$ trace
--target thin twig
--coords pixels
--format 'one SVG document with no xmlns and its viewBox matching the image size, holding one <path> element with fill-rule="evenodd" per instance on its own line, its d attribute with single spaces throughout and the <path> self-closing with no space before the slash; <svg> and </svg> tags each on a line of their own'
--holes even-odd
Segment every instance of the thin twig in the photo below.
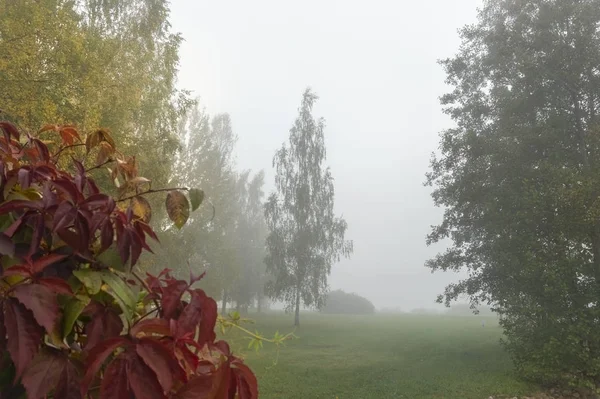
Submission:
<svg viewBox="0 0 600 399">
<path fill-rule="evenodd" d="M 161 192 L 171 191 L 176 190 L 180 190 L 189 191 L 190 189 L 186 187 L 178 187 L 174 188 L 153 189 L 152 189 L 142 192 L 138 194 L 126 197 L 122 199 L 117 200 L 117 202 L 121 202 L 126 201 L 139 196 Z"/>
<path fill-rule="evenodd" d="M 87 173 L 93 170 L 98 169 L 110 163 L 115 162 L 115 160 L 111 159 L 109 159 L 103 163 L 90 168 L 86 170 L 86 174 Z"/>
<path fill-rule="evenodd" d="M 58 158 L 58 157 L 64 150 L 75 147 L 84 146 L 86 145 L 83 143 L 77 143 L 79 144 L 75 144 L 63 147 L 55 154 L 54 153 L 53 158 Z"/>
</svg>

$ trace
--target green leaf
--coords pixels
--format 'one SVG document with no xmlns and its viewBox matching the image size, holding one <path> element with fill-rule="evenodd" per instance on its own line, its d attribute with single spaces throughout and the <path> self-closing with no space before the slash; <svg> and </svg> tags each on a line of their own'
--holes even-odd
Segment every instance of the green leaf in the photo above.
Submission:
<svg viewBox="0 0 600 399">
<path fill-rule="evenodd" d="M 90 298 L 86 296 L 76 296 L 68 299 L 63 311 L 62 336 L 63 338 L 69 335 L 72 330 L 75 323 L 77 319 L 80 315 L 83 310 L 90 302 Z"/>
<path fill-rule="evenodd" d="M 191 210 L 192 212 L 199 208 L 199 207 L 202 203 L 205 195 L 203 190 L 198 189 L 194 188 L 194 189 L 189 190 L 189 194 L 191 205 Z"/>
<path fill-rule="evenodd" d="M 102 284 L 102 276 L 101 272 L 88 269 L 82 269 L 73 271 L 73 275 L 79 279 L 83 283 L 87 290 L 90 295 L 95 295 L 100 291 Z"/>
<path fill-rule="evenodd" d="M 107 284 L 110 289 L 108 292 L 117 302 L 123 311 L 126 318 L 130 320 L 136 308 L 137 297 L 128 284 L 115 274 L 109 271 L 102 271 L 102 280 Z"/>
<path fill-rule="evenodd" d="M 108 249 L 104 251 L 99 255 L 98 255 L 96 259 L 103 264 L 116 270 L 123 271 L 127 269 L 120 256 L 115 246 L 111 245 Z"/>
<path fill-rule="evenodd" d="M 188 219 L 190 210 L 190 205 L 186 196 L 182 193 L 178 191 L 170 191 L 167 196 L 166 201 L 166 209 L 169 217 L 174 223 L 177 228 L 180 229 L 184 226 Z"/>
</svg>

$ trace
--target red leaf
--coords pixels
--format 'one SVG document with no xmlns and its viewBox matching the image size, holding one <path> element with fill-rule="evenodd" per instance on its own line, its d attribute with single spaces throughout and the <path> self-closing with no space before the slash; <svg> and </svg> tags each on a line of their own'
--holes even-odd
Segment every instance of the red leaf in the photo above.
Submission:
<svg viewBox="0 0 600 399">
<path fill-rule="evenodd" d="M 0 348 L 5 348 L 6 340 L 6 329 L 4 321 L 4 313 L 1 308 L 0 311 Z"/>
<path fill-rule="evenodd" d="M 126 368 L 127 370 L 127 362 L 120 356 L 109 363 L 104 373 L 100 389 L 100 399 L 131 399 L 131 394 L 128 385 Z"/>
<path fill-rule="evenodd" d="M 116 348 L 127 345 L 129 341 L 122 337 L 115 337 L 104 341 L 94 346 L 87 357 L 86 370 L 84 377 L 81 383 L 81 396 L 85 397 L 86 394 L 92 381 L 104 362 Z M 144 396 L 140 396 L 141 399 Z"/>
<path fill-rule="evenodd" d="M 188 287 L 188 285 L 185 281 L 181 280 L 173 280 L 168 282 L 166 286 L 162 290 L 163 294 L 162 296 L 161 303 L 163 314 L 163 316 L 167 319 L 175 318 L 174 317 L 182 295 Z"/>
<path fill-rule="evenodd" d="M 199 364 L 199 360 L 198 356 L 193 353 L 184 342 L 178 341 L 176 348 L 180 353 L 184 360 L 187 365 L 187 369 L 195 372 Z"/>
<path fill-rule="evenodd" d="M 6 269 L 2 275 L 5 276 L 12 276 L 17 275 L 25 277 L 30 277 L 32 274 L 30 268 L 24 265 L 16 265 L 10 267 Z"/>
<path fill-rule="evenodd" d="M 223 355 L 227 357 L 231 356 L 231 352 L 229 344 L 225 341 L 221 340 L 216 342 L 211 346 L 215 349 L 219 350 Z"/>
<path fill-rule="evenodd" d="M 28 310 L 14 298 L 10 298 L 4 301 L 4 321 L 7 333 L 7 348 L 15 365 L 16 369 L 15 381 L 19 379 L 25 369 L 36 354 L 43 335 L 43 330 L 35 321 L 32 313 Z"/>
<path fill-rule="evenodd" d="M 55 232 L 63 229 L 72 226 L 76 214 L 76 210 L 71 203 L 65 201 L 60 204 L 56 210 L 54 214 L 53 223 L 54 224 L 53 231 Z"/>
<path fill-rule="evenodd" d="M 71 287 L 65 280 L 59 278 L 53 277 L 45 277 L 40 279 L 36 281 L 47 287 L 53 291 L 59 294 L 69 295 L 73 295 Z"/>
<path fill-rule="evenodd" d="M 139 356 L 134 356 L 131 360 L 128 366 L 127 374 L 130 386 L 136 398 L 153 399 L 165 399 L 166 397 L 158 381 L 154 372 L 151 368 L 146 365 Z"/>
<path fill-rule="evenodd" d="M 5 121 L 1 121 L 0 124 L 0 128 L 7 132 L 10 136 L 14 137 L 17 142 L 20 138 L 20 135 L 18 130 L 15 125 L 9 122 Z"/>
<path fill-rule="evenodd" d="M 48 162 L 50 159 L 50 154 L 48 148 L 41 140 L 34 138 L 31 139 L 42 161 Z"/>
<path fill-rule="evenodd" d="M 203 296 L 202 305 L 202 319 L 197 340 L 200 345 L 204 345 L 204 343 L 211 342 L 215 341 L 216 335 L 214 331 L 218 314 L 217 309 L 217 305 L 214 299 L 208 296 L 201 290 L 198 289 L 194 291 L 199 291 L 199 295 Z"/>
<path fill-rule="evenodd" d="M 0 255 L 7 255 L 12 257 L 14 255 L 15 251 L 15 245 L 10 238 L 3 233 L 0 233 Z"/>
<path fill-rule="evenodd" d="M 57 351 L 50 349 L 45 349 L 40 352 L 30 364 L 25 371 L 22 378 L 22 383 L 26 389 L 28 398 L 36 399 L 44 397 L 49 391 L 55 387 L 66 362 L 66 358 Z"/>
<path fill-rule="evenodd" d="M 131 239 L 127 230 L 125 230 L 121 220 L 116 218 L 117 234 L 117 248 L 123 264 L 127 263 L 127 262 L 130 257 Z"/>
<path fill-rule="evenodd" d="M 47 131 L 53 130 L 55 131 L 59 129 L 58 125 L 54 124 L 47 124 L 43 126 L 38 132 L 40 134 Z"/>
<path fill-rule="evenodd" d="M 67 257 L 67 255 L 61 254 L 52 253 L 42 257 L 33 262 L 31 269 L 33 274 L 40 273 L 42 271 L 48 266 L 52 264 L 57 263 Z"/>
<path fill-rule="evenodd" d="M 95 314 L 93 318 L 85 327 L 85 332 L 87 336 L 87 341 L 84 349 L 88 350 L 88 349 L 93 348 L 100 342 L 119 336 L 123 329 L 123 324 L 120 316 L 110 309 L 105 309 L 102 311 Z"/>
<path fill-rule="evenodd" d="M 78 212 L 75 221 L 75 229 L 79 237 L 80 249 L 79 247 L 80 252 L 84 252 L 89 249 L 90 241 L 90 232 L 89 225 L 87 220 L 81 212 Z"/>
<path fill-rule="evenodd" d="M 67 360 L 60 377 L 55 390 L 54 394 L 54 398 L 69 399 L 81 399 L 80 384 L 80 376 L 77 369 L 71 361 Z"/>
<path fill-rule="evenodd" d="M 114 230 L 110 219 L 106 219 L 102 226 L 101 231 L 101 247 L 99 252 L 102 252 L 109 248 L 112 244 L 114 239 Z"/>
<path fill-rule="evenodd" d="M 55 293 L 47 287 L 40 284 L 22 284 L 15 287 L 13 292 L 16 298 L 27 308 L 31 310 L 38 324 L 44 327 L 50 335 L 53 331 L 57 320 L 59 316 L 59 308 L 57 298 Z"/>
<path fill-rule="evenodd" d="M 153 229 L 147 224 L 142 221 L 138 220 L 134 223 L 136 223 L 136 226 L 140 226 L 140 227 L 145 233 L 156 241 L 159 242 L 159 240 Z"/>
<path fill-rule="evenodd" d="M 80 236 L 76 233 L 68 229 L 57 230 L 57 234 L 66 244 L 80 253 L 85 252 L 86 248 L 82 246 L 82 242 Z"/>
<path fill-rule="evenodd" d="M 211 376 L 205 375 L 198 375 L 189 380 L 187 384 L 182 387 L 177 393 L 175 397 L 177 399 L 189 399 L 208 398 L 212 390 L 212 385 L 213 381 Z"/>
<path fill-rule="evenodd" d="M 178 330 L 177 335 L 181 337 L 194 331 L 196 327 L 200 324 L 199 336 L 197 341 L 201 346 L 205 343 L 214 341 L 214 327 L 216 322 L 217 312 L 216 302 L 211 298 L 207 297 L 203 290 L 196 289 L 191 292 L 192 296 L 190 303 L 184 309 L 178 320 Z"/>
<path fill-rule="evenodd" d="M 37 210 L 42 209 L 42 201 L 17 200 L 13 200 L 3 203 L 0 207 L 0 214 L 4 214 L 18 210 L 32 209 Z"/>
<path fill-rule="evenodd" d="M 174 379 L 185 380 L 185 375 L 178 363 L 172 352 L 157 340 L 152 338 L 141 338 L 139 342 L 136 346 L 136 352 L 154 372 L 160 384 L 165 392 L 169 392 L 172 388 Z"/>
<path fill-rule="evenodd" d="M 130 335 L 134 337 L 140 333 L 149 334 L 156 334 L 164 336 L 170 336 L 171 332 L 169 323 L 166 319 L 158 318 L 151 319 L 146 319 L 139 322 L 132 327 L 130 331 Z"/>
<path fill-rule="evenodd" d="M 215 374 L 214 382 L 214 386 L 215 390 L 213 398 L 216 399 L 227 399 L 231 398 L 230 394 L 231 388 L 231 370 L 229 362 L 224 362 Z"/>
<path fill-rule="evenodd" d="M 22 218 L 20 218 L 14 221 L 3 233 L 9 237 L 12 237 L 22 224 L 24 219 Z"/>
<path fill-rule="evenodd" d="M 53 183 L 57 189 L 63 192 L 73 203 L 79 202 L 81 195 L 77 188 L 75 184 L 69 180 L 64 178 L 60 179 L 53 180 Z"/>
<path fill-rule="evenodd" d="M 81 142 L 80 136 L 79 135 L 75 128 L 71 126 L 67 126 L 60 128 L 59 132 L 63 141 L 64 145 L 73 145 L 74 143 L 74 139 L 76 138 Z"/>
<path fill-rule="evenodd" d="M 233 373 L 237 376 L 237 392 L 240 399 L 254 399 L 258 398 L 258 383 L 256 377 L 249 367 L 240 360 L 236 359 L 231 363 L 236 366 L 232 369 Z"/>
<path fill-rule="evenodd" d="M 30 244 L 30 248 L 27 256 L 31 256 L 39 250 L 45 227 L 44 219 L 43 215 L 37 213 L 30 218 L 32 229 L 33 227 L 33 232 Z"/>
<path fill-rule="evenodd" d="M 104 207 L 108 205 L 110 200 L 109 196 L 105 194 L 96 194 L 89 196 L 81 205 L 81 206 L 91 210 L 98 208 Z"/>
<path fill-rule="evenodd" d="M 136 231 L 132 229 L 128 229 L 128 233 L 130 237 L 131 245 L 131 266 L 133 267 L 137 262 L 141 254 L 142 246 L 141 240 Z"/>
</svg>

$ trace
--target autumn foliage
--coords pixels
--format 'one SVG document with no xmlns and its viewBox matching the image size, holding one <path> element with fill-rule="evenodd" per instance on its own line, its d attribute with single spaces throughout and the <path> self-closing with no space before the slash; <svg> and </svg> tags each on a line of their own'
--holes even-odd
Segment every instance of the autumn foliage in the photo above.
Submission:
<svg viewBox="0 0 600 399">
<path fill-rule="evenodd" d="M 158 239 L 149 224 L 151 211 L 146 195 L 169 191 L 166 199 L 167 213 L 176 226 L 181 227 L 202 201 L 203 193 L 197 189 L 153 190 L 148 180 L 138 175 L 135 158 L 120 154 L 108 131 L 98 130 L 82 138 L 74 127 L 48 125 L 35 135 L 21 133 L 10 123 L 0 121 L 0 256 L 0 398 L 90 398 L 131 399 L 254 398 L 258 397 L 257 382 L 253 373 L 240 359 L 233 356 L 226 341 L 216 341 L 217 304 L 193 284 L 203 277 L 191 274 L 189 281 L 174 279 L 167 269 L 157 275 L 140 276 L 133 270 L 143 250 L 152 252 L 148 242 Z M 112 196 L 100 189 L 92 175 L 106 170 L 117 186 L 117 195 Z"/>
</svg>

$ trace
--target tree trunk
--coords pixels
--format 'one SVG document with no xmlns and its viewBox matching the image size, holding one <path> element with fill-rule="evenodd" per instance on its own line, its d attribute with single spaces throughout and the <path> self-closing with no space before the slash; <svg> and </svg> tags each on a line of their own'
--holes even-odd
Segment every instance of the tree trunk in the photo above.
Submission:
<svg viewBox="0 0 600 399">
<path fill-rule="evenodd" d="M 295 326 L 299 326 L 300 324 L 299 316 L 300 306 L 300 290 L 298 287 L 296 292 L 295 311 L 295 320 L 294 324 Z"/>
<path fill-rule="evenodd" d="M 261 313 L 262 301 L 260 295 L 257 299 L 257 313 Z"/>
<path fill-rule="evenodd" d="M 227 293 L 224 289 L 223 293 L 222 302 L 221 313 L 222 315 L 226 315 Z"/>
</svg>

